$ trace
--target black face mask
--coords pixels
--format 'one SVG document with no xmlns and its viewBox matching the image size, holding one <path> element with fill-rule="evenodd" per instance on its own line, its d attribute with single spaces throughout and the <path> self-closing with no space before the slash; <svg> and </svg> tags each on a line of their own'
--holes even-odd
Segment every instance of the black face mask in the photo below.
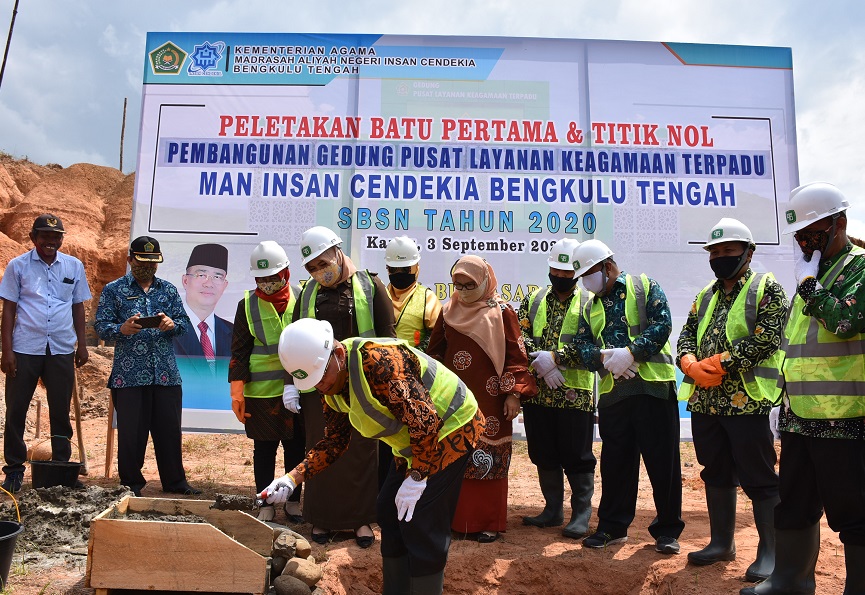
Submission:
<svg viewBox="0 0 865 595">
<path fill-rule="evenodd" d="M 573 291 L 577 282 L 577 278 L 567 278 L 556 276 L 549 274 L 549 279 L 552 287 L 556 292 L 563 293 L 569 293 Z"/>
<path fill-rule="evenodd" d="M 400 290 L 408 288 L 416 281 L 416 276 L 411 273 L 389 273 L 389 279 L 392 286 Z"/>
<path fill-rule="evenodd" d="M 725 280 L 730 280 L 739 272 L 747 258 L 747 249 L 742 255 L 732 256 L 725 256 L 714 258 L 709 261 L 710 266 L 718 279 Z"/>
</svg>

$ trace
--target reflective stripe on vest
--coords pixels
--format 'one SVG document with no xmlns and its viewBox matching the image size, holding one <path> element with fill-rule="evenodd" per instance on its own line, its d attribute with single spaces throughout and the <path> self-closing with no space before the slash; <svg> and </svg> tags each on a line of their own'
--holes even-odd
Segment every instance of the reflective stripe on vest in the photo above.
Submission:
<svg viewBox="0 0 865 595">
<path fill-rule="evenodd" d="M 351 278 L 351 283 L 355 314 L 358 331 L 358 335 L 362 337 L 371 337 L 375 336 L 373 301 L 375 293 L 374 283 L 370 274 L 366 271 L 357 271 Z M 320 285 L 313 279 L 309 279 L 306 284 L 301 294 L 301 302 L 300 317 L 315 318 L 315 306 L 316 298 Z"/>
<path fill-rule="evenodd" d="M 288 304 L 282 316 L 278 314 L 272 304 L 261 299 L 251 291 L 245 291 L 244 298 L 247 324 L 254 341 L 249 361 L 250 381 L 244 384 L 244 396 L 252 398 L 268 398 L 282 395 L 287 374 L 281 364 L 278 354 L 278 345 L 281 332 L 291 321 L 295 300 L 295 288 L 292 287 Z"/>
<path fill-rule="evenodd" d="M 745 338 L 755 334 L 758 308 L 763 298 L 766 283 L 775 277 L 770 273 L 754 273 L 745 283 L 728 312 L 725 333 L 733 348 Z M 754 368 L 739 373 L 746 392 L 751 399 L 756 401 L 768 400 L 774 403 L 779 399 L 781 391 L 778 381 L 784 351 L 779 349 L 768 358 L 760 362 Z M 720 293 L 712 291 L 715 282 L 708 284 L 698 295 L 696 301 L 698 305 L 696 314 L 698 319 L 697 340 L 698 352 L 703 337 L 711 324 Z M 695 388 L 692 377 L 685 376 L 679 389 L 678 400 L 688 400 L 692 395 Z"/>
<path fill-rule="evenodd" d="M 790 314 L 785 330 L 785 359 L 783 365 L 783 375 L 792 410 L 797 416 L 807 419 L 845 419 L 865 417 L 865 341 L 865 335 L 859 333 L 848 339 L 843 339 L 830 332 L 814 317 L 803 314 L 804 300 L 797 294 L 792 301 Z M 856 258 L 865 256 L 865 251 L 855 245 L 848 255 L 833 266 L 820 280 L 820 284 L 828 290 L 846 266 Z"/>
<path fill-rule="evenodd" d="M 360 338 L 351 338 L 342 342 L 347 351 L 347 364 L 349 375 L 350 402 L 346 403 L 342 395 L 325 395 L 325 402 L 334 410 L 348 414 L 351 423 L 363 436 L 381 440 L 390 446 L 394 455 L 407 459 L 410 468 L 412 460 L 411 442 L 408 427 L 394 416 L 372 393 L 362 368 L 361 346 L 370 343 L 385 345 L 401 345 L 409 349 L 419 361 L 423 385 L 430 397 L 443 424 L 438 434 L 438 442 L 468 423 L 474 416 L 478 408 L 474 395 L 456 375 L 438 362 L 402 340 L 379 338 L 372 340 Z"/>
<path fill-rule="evenodd" d="M 532 339 L 536 348 L 540 350 L 544 329 L 547 325 L 547 312 L 546 297 L 550 290 L 549 286 L 534 290 L 529 299 L 529 310 L 528 315 L 532 330 Z M 560 331 L 557 349 L 561 350 L 566 344 L 571 343 L 578 329 L 581 311 L 587 301 L 580 288 L 577 288 L 562 324 Z M 594 373 L 582 368 L 569 368 L 562 372 L 567 387 L 591 391 L 594 391 Z"/>
<path fill-rule="evenodd" d="M 420 344 L 429 333 L 424 324 L 424 318 L 426 307 L 426 293 L 427 289 L 418 282 L 407 302 L 405 302 L 397 320 L 395 329 L 397 338 L 405 340 L 412 346 L 416 346 Z M 415 333 L 417 330 L 419 341 L 415 343 Z"/>
<path fill-rule="evenodd" d="M 641 284 L 634 284 L 632 275 L 626 274 L 626 288 L 625 311 L 630 343 L 647 328 L 646 303 L 649 284 L 648 277 L 644 274 L 640 275 Z M 675 369 L 668 339 L 661 351 L 653 355 L 647 361 L 639 363 L 638 375 L 646 381 L 668 381 L 675 380 Z M 590 301 L 583 308 L 584 315 L 590 326 L 596 345 L 601 349 L 605 348 L 602 332 L 606 325 L 605 314 L 601 298 L 596 296 Z M 614 383 L 612 375 L 604 368 L 598 371 L 600 377 L 599 394 L 604 394 L 611 391 Z"/>
</svg>

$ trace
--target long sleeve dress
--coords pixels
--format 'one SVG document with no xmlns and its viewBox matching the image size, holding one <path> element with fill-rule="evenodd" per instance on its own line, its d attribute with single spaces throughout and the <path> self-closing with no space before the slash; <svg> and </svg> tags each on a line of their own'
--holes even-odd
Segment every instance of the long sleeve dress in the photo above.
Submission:
<svg viewBox="0 0 865 595">
<path fill-rule="evenodd" d="M 504 396 L 515 391 L 523 400 L 537 395 L 536 381 L 528 370 L 528 359 L 516 314 L 509 304 L 501 304 L 506 344 L 504 368 L 500 376 L 485 350 L 472 339 L 446 325 L 443 315 L 439 317 L 431 334 L 428 353 L 454 371 L 473 393 L 486 420 L 486 430 L 480 438 L 466 470 L 452 527 L 457 533 L 500 532 L 506 531 L 508 479 L 508 472 L 512 451 L 512 423 L 504 418 Z"/>
</svg>

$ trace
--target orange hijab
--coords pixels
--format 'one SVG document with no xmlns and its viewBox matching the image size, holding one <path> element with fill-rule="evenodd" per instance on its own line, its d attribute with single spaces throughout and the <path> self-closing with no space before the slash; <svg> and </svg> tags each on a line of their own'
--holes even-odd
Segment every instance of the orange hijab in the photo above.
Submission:
<svg viewBox="0 0 865 595">
<path fill-rule="evenodd" d="M 450 300 L 442 309 L 445 323 L 460 333 L 473 339 L 490 358 L 498 374 L 502 375 L 505 359 L 505 336 L 502 312 L 500 304 L 504 303 L 497 292 L 497 282 L 493 269 L 482 257 L 468 254 L 457 261 L 451 272 L 452 277 L 458 273 L 468 277 L 479 286 L 487 279 L 486 291 L 480 299 L 471 303 L 461 302 L 458 291 L 453 293 Z"/>
</svg>

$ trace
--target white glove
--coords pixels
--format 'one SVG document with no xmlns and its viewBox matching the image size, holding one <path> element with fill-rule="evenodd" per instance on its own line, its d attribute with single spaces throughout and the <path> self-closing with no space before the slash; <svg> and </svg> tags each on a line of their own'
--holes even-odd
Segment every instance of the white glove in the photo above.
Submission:
<svg viewBox="0 0 865 595">
<path fill-rule="evenodd" d="M 260 498 L 265 499 L 268 504 L 280 504 L 285 502 L 293 492 L 296 487 L 295 482 L 288 474 L 276 479 L 260 494 Z"/>
<path fill-rule="evenodd" d="M 613 377 L 617 379 L 623 376 L 627 379 L 631 379 L 637 375 L 639 367 L 639 362 L 634 362 L 624 371 L 622 375 L 618 377 Z"/>
<path fill-rule="evenodd" d="M 548 351 L 535 351 L 528 354 L 535 359 L 531 363 L 532 368 L 536 371 L 537 375 L 544 378 L 550 371 L 555 370 L 557 365 L 553 357 L 552 352 Z"/>
<path fill-rule="evenodd" d="M 771 409 L 769 417 L 770 429 L 772 433 L 775 440 L 780 440 L 781 436 L 780 437 L 779 422 L 780 406 L 776 406 Z"/>
<path fill-rule="evenodd" d="M 416 481 L 410 477 L 406 477 L 400 487 L 395 498 L 395 503 L 397 508 L 398 518 L 400 521 L 404 518 L 407 523 L 412 520 L 415 507 L 427 485 L 427 479 Z"/>
<path fill-rule="evenodd" d="M 821 254 L 819 250 L 813 252 L 812 256 L 810 261 L 806 261 L 804 253 L 800 250 L 799 253 L 798 258 L 795 263 L 794 274 L 796 280 L 797 286 L 806 278 L 812 276 L 816 278 L 818 273 Z"/>
<path fill-rule="evenodd" d="M 626 346 L 625 348 L 614 348 L 601 350 L 603 360 L 603 364 L 606 370 L 613 374 L 614 378 L 622 376 L 634 362 L 634 357 Z"/>
<path fill-rule="evenodd" d="M 285 408 L 293 413 L 297 413 L 301 410 L 299 390 L 292 384 L 288 384 L 284 386 L 283 399 L 283 403 Z"/>
<path fill-rule="evenodd" d="M 564 377 L 561 370 L 567 369 L 563 366 L 558 366 L 554 368 L 543 377 L 543 379 L 549 387 L 554 389 L 560 387 L 564 385 Z"/>
</svg>

